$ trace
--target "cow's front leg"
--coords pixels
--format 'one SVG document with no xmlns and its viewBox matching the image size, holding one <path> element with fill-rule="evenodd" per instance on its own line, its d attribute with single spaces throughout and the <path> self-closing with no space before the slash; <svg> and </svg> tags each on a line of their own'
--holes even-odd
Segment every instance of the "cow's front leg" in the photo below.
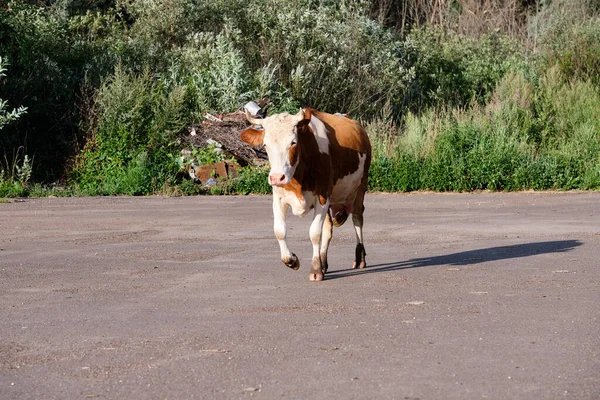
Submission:
<svg viewBox="0 0 600 400">
<path fill-rule="evenodd" d="M 286 215 L 289 205 L 283 201 L 281 197 L 274 194 L 273 197 L 274 230 L 275 235 L 278 241 L 280 248 L 281 259 L 286 266 L 294 270 L 298 270 L 300 266 L 298 257 L 289 250 L 286 241 Z"/>
<path fill-rule="evenodd" d="M 315 215 L 310 227 L 310 238 L 313 245 L 313 252 L 312 263 L 309 278 L 312 281 L 319 281 L 323 280 L 325 271 L 323 263 L 321 261 L 320 253 L 321 239 L 324 221 L 326 219 L 329 208 L 329 200 L 323 205 L 317 200 L 315 207 Z"/>
</svg>

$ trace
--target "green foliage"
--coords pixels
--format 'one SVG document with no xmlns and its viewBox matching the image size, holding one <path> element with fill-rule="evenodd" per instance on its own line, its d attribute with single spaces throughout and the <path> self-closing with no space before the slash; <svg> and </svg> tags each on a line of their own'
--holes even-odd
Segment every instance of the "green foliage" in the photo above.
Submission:
<svg viewBox="0 0 600 400">
<path fill-rule="evenodd" d="M 249 86 L 251 81 L 250 74 L 242 57 L 241 53 L 227 37 L 221 34 L 217 35 L 207 34 L 203 35 L 196 35 L 189 45 L 175 53 L 177 60 L 170 66 L 171 76 L 166 78 L 174 83 L 185 85 L 193 103 L 193 107 L 199 117 L 206 111 L 212 111 L 227 112 L 234 111 L 251 98 Z"/>
<path fill-rule="evenodd" d="M 372 124 L 367 127 L 375 146 L 375 156 L 369 180 L 371 190 L 389 191 L 424 190 L 447 191 L 547 189 L 597 189 L 600 185 L 600 94 L 590 82 L 568 80 L 555 66 L 539 79 L 537 84 L 528 81 L 522 72 L 510 73 L 503 78 L 492 95 L 492 100 L 486 107 L 476 106 L 448 111 L 429 111 L 419 117 L 409 114 L 405 120 L 405 127 L 391 147 L 379 132 L 382 128 Z"/>
<path fill-rule="evenodd" d="M 305 105 L 331 112 L 345 111 L 359 117 L 372 117 L 378 114 L 382 106 L 389 104 L 395 116 L 401 113 L 407 86 L 414 74 L 406 63 L 403 46 L 400 38 L 365 16 L 364 2 L 348 3 L 332 6 L 328 3 L 308 2 L 297 3 L 279 0 L 266 5 L 260 2 L 249 7 L 247 31 L 242 30 L 245 41 L 243 47 L 250 65 L 271 65 L 278 84 L 284 87 L 292 98 Z"/>
<path fill-rule="evenodd" d="M 177 136 L 185 126 L 185 94 L 181 86 L 168 89 L 154 81 L 147 72 L 137 75 L 127 73 L 118 65 L 113 75 L 103 83 L 96 98 L 97 119 L 90 129 L 95 133 L 79 156 L 71 177 L 86 191 L 99 194 L 119 193 L 130 194 L 149 194 L 157 190 L 174 175 L 177 170 L 174 154 Z"/>
<path fill-rule="evenodd" d="M 0 167 L 0 197 L 21 197 L 29 195 L 30 181 L 32 170 L 32 161 L 27 154 L 26 155 L 22 147 L 12 154 L 10 161 L 5 153 L 4 158 L 4 164 L 6 169 Z"/>
<path fill-rule="evenodd" d="M 26 112 L 26 107 L 20 106 L 19 108 L 8 111 L 7 108 L 7 101 L 0 98 L 0 130 L 6 125 L 11 122 L 16 120 Z M 6 76 L 6 68 L 7 64 L 0 55 L 0 79 Z"/>
<path fill-rule="evenodd" d="M 216 150 L 217 149 L 215 143 L 208 144 L 210 145 L 199 147 L 194 147 L 192 148 L 190 156 L 184 158 L 184 165 L 188 164 L 191 165 L 208 165 L 217 163 L 226 160 L 224 154 Z"/>
<path fill-rule="evenodd" d="M 243 168 L 240 168 L 238 177 L 229 181 L 227 181 L 219 188 L 220 192 L 219 194 L 268 194 L 272 192 L 272 189 L 268 182 L 268 168 L 248 167 Z"/>
<path fill-rule="evenodd" d="M 541 56 L 543 60 L 542 66 L 547 68 L 552 66 L 557 65 L 561 73 L 567 77 L 585 81 L 588 80 L 592 81 L 596 86 L 600 86 L 600 18 L 593 18 L 582 23 L 561 25 L 547 34 L 542 43 L 545 49 Z"/>
<path fill-rule="evenodd" d="M 410 97 L 413 109 L 420 107 L 434 105 L 467 106 L 473 99 L 483 103 L 487 101 L 497 83 L 511 67 L 519 63 L 518 47 L 506 37 L 498 34 L 488 34 L 476 40 L 458 34 L 448 33 L 438 29 L 414 29 L 405 43 L 410 64 L 414 66 L 416 79 L 412 83 Z"/>
<path fill-rule="evenodd" d="M 0 97 L 12 104 L 20 104 L 27 108 L 27 114 L 3 129 L 3 134 L 0 138 L 0 147 L 7 149 L 25 146 L 30 153 L 36 155 L 38 169 L 36 175 L 40 179 L 56 179 L 64 169 L 65 160 L 72 154 L 74 142 L 79 136 L 78 131 L 77 91 L 86 74 L 90 71 L 99 71 L 95 63 L 105 51 L 103 46 L 92 46 L 76 28 L 68 17 L 65 6 L 66 2 L 62 2 L 47 8 L 42 8 L 19 1 L 13 1 L 5 8 L 0 9 L 0 54 L 5 55 L 11 64 L 11 79 L 0 87 Z"/>
<path fill-rule="evenodd" d="M 184 179 L 178 186 L 178 187 L 183 195 L 189 196 L 193 195 L 206 194 L 206 188 L 201 185 L 196 184 L 193 180 L 189 179 Z"/>
</svg>

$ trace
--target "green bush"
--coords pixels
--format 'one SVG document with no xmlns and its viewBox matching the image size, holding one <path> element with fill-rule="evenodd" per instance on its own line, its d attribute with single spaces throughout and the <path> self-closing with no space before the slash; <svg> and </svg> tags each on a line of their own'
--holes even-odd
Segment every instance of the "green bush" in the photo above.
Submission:
<svg viewBox="0 0 600 400">
<path fill-rule="evenodd" d="M 544 55 L 546 65 L 558 65 L 561 73 L 570 78 L 593 82 L 596 86 L 600 86 L 600 19 L 595 19 L 582 24 L 569 27 L 548 44 L 549 49 Z"/>
<path fill-rule="evenodd" d="M 268 169 L 264 168 L 250 167 L 243 167 L 245 168 L 240 168 L 238 177 L 226 182 L 220 189 L 222 194 L 268 194 L 272 192 L 272 189 L 268 182 Z"/>
<path fill-rule="evenodd" d="M 202 34 L 194 36 L 193 41 L 175 53 L 175 60 L 170 68 L 171 75 L 166 77 L 167 81 L 173 84 L 186 86 L 197 119 L 203 119 L 203 112 L 233 112 L 253 97 L 250 89 L 251 75 L 240 52 L 230 40 L 229 38 L 223 35 Z"/>
<path fill-rule="evenodd" d="M 9 102 L 0 98 L 0 131 L 6 125 L 16 120 L 24 114 L 26 113 L 26 108 L 22 106 L 18 108 L 8 111 L 7 107 Z M 6 76 L 5 72 L 7 71 L 7 64 L 5 60 L 0 56 L 0 79 Z"/>
<path fill-rule="evenodd" d="M 457 106 L 466 106 L 474 100 L 484 103 L 488 100 L 497 83 L 510 68 L 521 63 L 518 46 L 507 37 L 497 33 L 485 35 L 478 40 L 438 29 L 413 29 L 405 43 L 409 64 L 414 66 L 415 79 L 412 83 L 409 101 L 413 109 L 434 105 Z"/>
<path fill-rule="evenodd" d="M 294 2 L 279 0 L 271 3 L 257 2 L 249 6 L 244 25 L 238 22 L 242 50 L 249 66 L 256 69 L 271 65 L 277 86 L 285 88 L 285 93 L 301 104 L 332 112 L 348 112 L 357 117 L 372 117 L 378 115 L 381 108 L 387 104 L 391 107 L 393 116 L 401 114 L 407 86 L 414 74 L 405 61 L 403 45 L 399 37 L 366 17 L 367 11 L 360 2 L 335 5 L 310 1 Z"/>
<path fill-rule="evenodd" d="M 107 64 L 104 55 L 107 51 L 104 46 L 92 45 L 89 39 L 69 17 L 65 2 L 58 2 L 46 9 L 19 1 L 11 1 L 8 6 L 0 8 L 0 52 L 10 63 L 11 80 L 0 86 L 0 98 L 27 108 L 27 113 L 17 121 L 4 128 L 0 141 L 0 148 L 9 150 L 24 146 L 29 154 L 35 154 L 37 162 L 34 174 L 37 179 L 50 181 L 59 178 L 64 172 L 66 160 L 70 157 L 79 137 L 79 89 L 85 78 L 100 73 Z"/>
<path fill-rule="evenodd" d="M 29 195 L 30 184 L 30 180 L 32 172 L 32 161 L 22 147 L 16 150 L 10 159 L 9 159 L 5 153 L 3 162 L 0 165 L 0 197 L 23 197 Z"/>
<path fill-rule="evenodd" d="M 89 139 L 86 146 L 77 159 L 77 163 L 71 177 L 84 190 L 100 194 L 108 193 L 145 194 L 154 192 L 175 175 L 178 167 L 175 161 L 177 138 L 185 126 L 185 94 L 182 87 L 175 87 L 169 90 L 153 80 L 148 72 L 137 75 L 129 74 L 118 65 L 113 75 L 101 86 L 96 98 L 97 121 L 89 129 L 96 134 Z"/>
<path fill-rule="evenodd" d="M 522 72 L 509 73 L 500 82 L 486 107 L 474 105 L 467 109 L 431 110 L 418 117 L 409 113 L 404 120 L 404 128 L 393 142 L 378 133 L 377 125 L 368 125 L 368 130 L 374 143 L 374 155 L 369 182 L 371 190 L 400 191 L 421 189 L 440 191 L 551 189 L 595 189 L 600 185 L 600 94 L 590 82 L 567 80 L 556 68 L 552 68 L 534 84 L 526 79 Z"/>
</svg>

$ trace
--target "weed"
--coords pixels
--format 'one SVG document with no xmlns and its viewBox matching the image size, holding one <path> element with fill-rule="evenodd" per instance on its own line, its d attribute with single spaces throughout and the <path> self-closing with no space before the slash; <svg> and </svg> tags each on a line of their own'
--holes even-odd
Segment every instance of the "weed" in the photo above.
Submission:
<svg viewBox="0 0 600 400">
<path fill-rule="evenodd" d="M 245 168 L 240 168 L 238 177 L 228 181 L 225 181 L 224 184 L 213 191 L 219 194 L 248 194 L 252 193 L 257 194 L 268 194 L 272 192 L 272 189 L 268 182 L 268 168 L 250 167 L 243 167 Z"/>
</svg>

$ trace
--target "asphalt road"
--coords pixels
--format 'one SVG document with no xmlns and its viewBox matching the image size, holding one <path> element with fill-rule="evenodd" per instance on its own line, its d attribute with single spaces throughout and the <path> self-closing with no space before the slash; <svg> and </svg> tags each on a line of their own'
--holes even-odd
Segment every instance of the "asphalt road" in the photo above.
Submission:
<svg viewBox="0 0 600 400">
<path fill-rule="evenodd" d="M 308 235 L 310 219 L 289 218 L 289 246 L 301 259 L 300 271 L 291 271 L 280 262 L 278 246 L 273 234 L 270 197 L 104 198 L 67 198 L 31 199 L 0 204 L 0 399 L 222 399 L 371 399 L 600 399 L 600 193 L 586 193 L 452 194 L 366 195 L 365 232 L 368 269 L 351 270 L 355 236 L 350 223 L 335 230 L 329 257 L 330 273 L 322 283 L 309 282 L 311 247 Z"/>
</svg>

